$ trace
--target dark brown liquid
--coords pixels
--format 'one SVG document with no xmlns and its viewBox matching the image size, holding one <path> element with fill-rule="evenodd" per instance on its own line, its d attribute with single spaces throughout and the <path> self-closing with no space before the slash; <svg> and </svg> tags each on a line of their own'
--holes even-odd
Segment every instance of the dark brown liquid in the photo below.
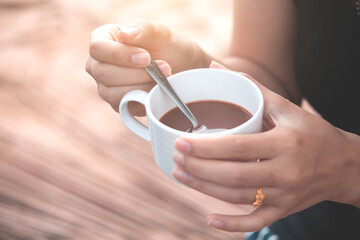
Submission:
<svg viewBox="0 0 360 240">
<path fill-rule="evenodd" d="M 187 103 L 187 105 L 194 115 L 202 125 L 204 125 L 209 129 L 219 128 L 230 129 L 238 126 L 244 123 L 252 117 L 251 113 L 250 113 L 245 109 L 237 105 L 231 103 L 213 100 L 205 100 L 203 101 L 199 101 Z M 179 108 L 174 108 L 168 112 L 160 118 L 160 122 L 172 128 L 182 131 L 186 131 L 191 129 L 191 123 L 180 110 Z"/>
</svg>

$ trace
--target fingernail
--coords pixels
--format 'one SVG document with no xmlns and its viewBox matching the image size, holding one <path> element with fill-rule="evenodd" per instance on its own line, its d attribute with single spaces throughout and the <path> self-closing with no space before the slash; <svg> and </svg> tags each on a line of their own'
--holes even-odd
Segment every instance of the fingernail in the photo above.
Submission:
<svg viewBox="0 0 360 240">
<path fill-rule="evenodd" d="M 131 58 L 132 63 L 136 64 L 137 65 L 145 65 L 145 66 L 149 64 L 150 62 L 150 57 L 149 53 L 145 52 L 140 52 L 142 53 L 137 53 L 132 55 Z"/>
<path fill-rule="evenodd" d="M 208 225 L 216 228 L 220 228 L 220 229 L 224 227 L 226 225 L 221 221 L 216 219 L 212 219 L 210 218 L 207 222 Z"/>
<path fill-rule="evenodd" d="M 177 168 L 173 171 L 173 175 L 178 181 L 182 182 L 186 182 L 190 179 L 190 175 L 186 172 L 181 169 Z"/>
<path fill-rule="evenodd" d="M 176 153 L 174 156 L 174 161 L 177 165 L 182 166 L 184 165 L 184 155 L 180 153 Z"/>
<path fill-rule="evenodd" d="M 182 152 L 186 153 L 190 152 L 191 147 L 190 143 L 182 139 L 177 139 L 174 144 L 175 148 Z"/>
<path fill-rule="evenodd" d="M 168 76 L 172 75 L 171 69 L 170 65 L 166 64 L 162 64 L 160 65 L 159 66 L 159 67 L 166 76 Z"/>
<path fill-rule="evenodd" d="M 133 37 L 137 37 L 135 36 L 139 35 L 140 31 L 140 29 L 136 27 L 127 27 L 122 29 L 121 28 L 121 32 L 123 32 L 127 34 L 128 36 Z"/>
<path fill-rule="evenodd" d="M 213 62 L 211 62 L 209 67 L 211 68 L 220 69 L 226 69 L 226 67 L 219 63 L 213 60 L 211 61 Z"/>
</svg>

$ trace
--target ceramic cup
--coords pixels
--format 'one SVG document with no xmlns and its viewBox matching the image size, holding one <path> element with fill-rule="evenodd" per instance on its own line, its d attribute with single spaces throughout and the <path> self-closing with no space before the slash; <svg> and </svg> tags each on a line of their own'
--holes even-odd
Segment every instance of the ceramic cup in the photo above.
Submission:
<svg viewBox="0 0 360 240">
<path fill-rule="evenodd" d="M 218 100 L 232 103 L 240 106 L 246 109 L 253 115 L 248 121 L 237 127 L 224 131 L 213 133 L 188 133 L 171 128 L 158 121 L 163 115 L 176 106 L 161 88 L 157 85 L 148 93 L 141 90 L 134 90 L 127 93 L 120 102 L 119 109 L 119 113 L 123 122 L 128 128 L 139 136 L 151 142 L 152 150 L 155 161 L 162 171 L 168 175 L 171 179 L 175 180 L 172 175 L 172 171 L 176 164 L 172 160 L 176 150 L 174 147 L 174 142 L 178 137 L 183 136 L 199 137 L 203 138 L 222 135 L 235 134 L 244 134 L 260 132 L 262 128 L 263 107 L 264 103 L 260 89 L 250 80 L 241 74 L 225 70 L 217 69 L 195 69 L 178 73 L 173 75 L 168 78 L 170 83 L 179 96 L 185 103 L 203 100 Z M 145 106 L 148 125 L 146 126 L 140 122 L 129 113 L 128 107 L 128 103 L 134 101 L 140 103 Z"/>
</svg>

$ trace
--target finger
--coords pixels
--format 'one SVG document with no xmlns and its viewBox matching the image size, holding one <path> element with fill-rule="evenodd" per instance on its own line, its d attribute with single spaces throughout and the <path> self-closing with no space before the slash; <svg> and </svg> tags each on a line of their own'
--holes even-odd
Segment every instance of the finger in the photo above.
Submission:
<svg viewBox="0 0 360 240">
<path fill-rule="evenodd" d="M 128 108 L 131 115 L 139 117 L 142 117 L 146 115 L 145 106 L 137 102 L 129 102 L 128 104 Z M 119 112 L 119 104 L 115 105 L 110 105 L 113 109 L 114 111 Z"/>
<path fill-rule="evenodd" d="M 235 216 L 215 214 L 211 215 L 207 218 L 207 224 L 212 227 L 226 231 L 233 232 L 251 232 L 258 231 L 263 228 L 269 225 L 282 217 L 281 211 L 277 208 L 267 205 L 263 205 L 255 210 L 255 211 L 248 215 L 241 215 Z"/>
<path fill-rule="evenodd" d="M 110 87 L 119 86 L 123 86 L 141 84 L 145 84 L 153 81 L 148 73 L 144 69 L 140 68 L 132 68 L 122 67 L 106 63 L 102 63 L 91 58 L 87 62 L 87 70 L 92 77 L 106 86 Z M 157 63 L 163 72 L 167 77 L 171 75 L 171 67 L 164 61 L 159 60 Z"/>
<path fill-rule="evenodd" d="M 202 159 L 195 157 L 183 155 L 178 153 L 174 157 L 174 162 L 191 175 L 198 178 L 224 186 L 233 187 L 246 187 L 267 186 L 271 187 L 276 185 L 280 181 L 277 174 L 273 174 L 278 171 L 276 165 L 274 167 L 274 159 L 257 162 L 242 162 L 232 161 L 216 160 Z"/>
<path fill-rule="evenodd" d="M 110 40 L 118 42 L 120 42 L 118 35 L 122 26 L 117 24 L 105 24 L 93 30 L 90 35 L 90 41 L 97 40 Z"/>
<path fill-rule="evenodd" d="M 282 97 L 278 96 L 275 95 L 278 95 L 270 91 L 254 79 L 253 77 L 246 73 L 239 73 L 241 74 L 249 79 L 255 83 L 259 88 L 264 96 L 265 105 L 264 107 L 263 126 L 263 130 L 269 130 L 275 127 L 273 120 L 269 114 L 273 113 L 273 111 L 269 111 L 269 109 L 272 109 L 271 106 L 276 105 L 272 103 L 275 102 L 271 99 L 277 98 L 278 99 Z M 210 65 L 209 68 L 219 69 L 228 70 L 225 66 L 213 60 Z"/>
<path fill-rule="evenodd" d="M 158 50 L 164 48 L 170 44 L 171 36 L 171 32 L 167 27 L 160 23 L 156 21 L 137 20 L 128 26 L 121 29 L 119 33 L 119 37 L 123 43 L 144 48 L 150 50 Z"/>
<path fill-rule="evenodd" d="M 274 93 L 265 87 L 261 84 L 255 79 L 250 75 L 246 73 L 242 72 L 239 72 L 239 74 L 240 74 L 247 78 L 256 84 L 258 88 L 259 88 L 263 95 L 267 95 L 265 96 L 276 94 Z M 221 64 L 213 60 L 210 65 L 209 68 L 211 68 L 218 69 L 229 70 L 228 68 Z"/>
<path fill-rule="evenodd" d="M 118 65 L 125 66 L 142 67 L 146 66 L 150 62 L 150 58 L 148 52 L 144 49 L 133 46 L 124 45 L 119 37 L 119 33 L 123 26 L 115 24 L 109 24 L 98 27 L 91 34 L 90 42 L 89 47 L 89 52 L 92 57 L 98 61 Z"/>
<path fill-rule="evenodd" d="M 148 52 L 144 49 L 133 46 L 127 45 L 121 43 L 106 39 L 102 39 L 98 40 L 92 40 L 89 45 L 89 52 L 90 56 L 98 61 L 115 65 L 127 67 L 143 67 L 147 66 L 150 62 L 150 56 Z"/>
<path fill-rule="evenodd" d="M 250 75 L 246 73 L 242 72 L 237 72 L 240 74 L 254 82 L 259 88 L 262 92 L 263 93 L 265 93 L 272 92 L 266 88 Z M 218 62 L 217 62 L 213 60 L 210 64 L 209 68 L 219 69 L 228 70 L 229 70 L 228 68 Z"/>
<path fill-rule="evenodd" d="M 159 67 L 166 77 L 170 77 L 172 74 L 172 69 L 171 67 L 166 61 L 162 60 L 157 60 L 155 61 Z"/>
<path fill-rule="evenodd" d="M 270 90 L 264 86 L 256 80 L 253 77 L 246 73 L 241 72 L 240 74 L 241 74 L 249 79 L 255 83 L 259 88 L 264 98 L 264 116 L 265 120 L 271 119 L 271 120 L 267 122 L 270 123 L 270 126 L 274 124 L 274 122 L 279 125 L 279 118 L 289 113 L 289 107 L 292 106 L 296 106 L 295 104 L 291 103 L 291 102 L 280 95 Z M 285 119 L 287 118 L 286 116 Z"/>
<path fill-rule="evenodd" d="M 107 102 L 111 105 L 114 106 L 119 106 L 119 104 L 124 95 L 128 92 L 132 90 L 139 89 L 141 89 L 145 91 L 150 91 L 150 89 L 156 84 L 154 83 L 150 83 L 134 85 L 125 86 L 117 87 L 108 87 L 104 85 L 100 82 L 98 82 L 98 91 L 100 96 Z"/>
<path fill-rule="evenodd" d="M 88 59 L 87 69 L 88 73 L 98 82 L 100 82 L 104 85 L 108 87 L 123 86 L 131 85 L 142 84 L 148 83 L 153 81 L 147 72 L 142 68 L 135 68 L 123 67 L 111 64 L 100 62 L 92 58 Z"/>
<path fill-rule="evenodd" d="M 227 68 L 223 65 L 213 60 L 212 61 L 209 66 L 209 68 L 217 69 L 230 70 Z"/>
<path fill-rule="evenodd" d="M 271 91 L 261 84 L 250 75 L 246 73 L 240 72 L 239 73 L 249 79 L 253 82 L 255 83 L 262 93 L 264 97 L 264 113 L 263 122 L 265 129 L 271 129 L 275 127 L 274 120 L 278 117 L 280 112 L 284 113 L 284 109 L 286 109 L 287 111 L 286 105 L 288 105 L 289 101 L 285 99 L 281 96 Z M 209 67 L 209 68 L 229 70 L 229 69 L 224 66 L 216 61 L 212 61 Z"/>
<path fill-rule="evenodd" d="M 196 190 L 205 194 L 227 202 L 235 204 L 249 204 L 255 201 L 255 197 L 257 193 L 256 187 L 248 188 L 238 188 L 221 185 L 198 178 L 186 172 L 180 167 L 176 167 L 173 171 L 173 176 L 180 182 Z M 266 192 L 265 189 L 262 191 L 266 193 L 266 204 L 270 204 L 270 200 L 269 202 L 268 199 L 273 199 L 271 196 L 274 190 L 271 188 L 266 188 Z"/>
<path fill-rule="evenodd" d="M 227 159 L 247 160 L 260 158 L 262 159 L 266 159 L 274 157 L 279 147 L 277 143 L 278 142 L 278 138 L 275 133 L 275 129 L 266 132 L 253 134 L 231 135 L 208 138 L 197 138 L 181 137 L 176 140 L 174 144 L 175 148 L 184 153 L 190 155 L 202 158 Z"/>
<path fill-rule="evenodd" d="M 278 95 L 267 88 L 260 83 L 254 78 L 250 75 L 246 73 L 242 72 L 238 72 L 242 75 L 249 79 L 253 82 L 255 83 L 262 93 L 264 97 L 264 101 L 266 101 L 265 98 L 267 97 L 271 97 L 273 95 Z"/>
</svg>

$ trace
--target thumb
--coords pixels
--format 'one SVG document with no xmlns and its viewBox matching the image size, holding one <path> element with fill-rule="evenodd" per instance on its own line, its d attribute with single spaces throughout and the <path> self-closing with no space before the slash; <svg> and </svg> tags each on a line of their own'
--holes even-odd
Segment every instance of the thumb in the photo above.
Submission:
<svg viewBox="0 0 360 240">
<path fill-rule="evenodd" d="M 159 67 L 163 73 L 166 77 L 170 77 L 172 75 L 172 71 L 171 73 L 172 70 L 171 67 L 166 61 L 162 60 L 156 60 L 156 62 Z"/>
<path fill-rule="evenodd" d="M 288 108 L 285 109 L 283 103 L 289 103 L 289 101 L 285 100 L 283 97 L 276 93 L 271 91 L 260 83 L 254 78 L 250 75 L 246 73 L 242 72 L 237 72 L 237 73 L 242 75 L 250 80 L 257 85 L 257 86 L 260 90 L 263 96 L 264 100 L 264 112 L 263 123 L 266 129 L 271 129 L 276 126 L 275 125 L 273 121 L 274 116 L 279 116 L 278 112 L 279 113 L 283 113 L 288 111 Z M 209 67 L 209 68 L 216 69 L 231 70 L 219 63 L 215 61 L 212 61 Z"/>
<path fill-rule="evenodd" d="M 269 91 L 268 89 L 267 89 L 261 84 L 250 75 L 246 73 L 242 72 L 237 72 L 247 78 L 256 84 L 262 92 L 263 93 Z M 222 69 L 232 71 L 223 65 L 213 60 L 212 61 L 210 64 L 209 68 L 216 69 Z"/>
<path fill-rule="evenodd" d="M 277 95 L 277 94 L 273 92 L 260 83 L 250 75 L 246 73 L 242 72 L 240 72 L 238 73 L 249 79 L 253 82 L 255 83 L 262 93 L 264 97 L 265 98 L 269 96 L 270 95 L 275 95 L 273 94 Z M 265 101 L 267 100 L 265 99 L 264 99 Z"/>
<path fill-rule="evenodd" d="M 250 80 L 255 83 L 262 93 L 264 97 L 264 101 L 267 102 L 270 97 L 277 94 L 271 91 L 264 86 L 260 83 L 254 78 L 250 75 L 246 73 L 242 72 L 237 72 L 237 73 L 242 75 Z M 213 60 L 210 65 L 209 68 L 216 69 L 220 69 L 232 71 L 223 65 Z"/>
<path fill-rule="evenodd" d="M 155 21 L 137 20 L 131 24 L 120 29 L 119 35 L 119 39 L 125 44 L 141 47 L 149 50 L 160 49 L 164 48 L 164 47 L 168 46 L 171 39 L 171 31 L 167 27 L 160 23 Z"/>
<path fill-rule="evenodd" d="M 227 68 L 223 65 L 213 60 L 212 61 L 210 64 L 209 68 L 217 69 L 221 69 L 230 70 Z"/>
</svg>

